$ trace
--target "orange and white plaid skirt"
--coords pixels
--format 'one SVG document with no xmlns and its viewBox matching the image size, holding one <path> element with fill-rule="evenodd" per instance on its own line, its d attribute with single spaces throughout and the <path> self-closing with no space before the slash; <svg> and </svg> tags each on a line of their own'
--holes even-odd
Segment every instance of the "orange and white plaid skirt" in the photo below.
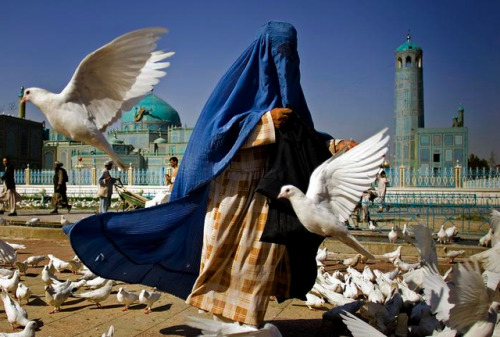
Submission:
<svg viewBox="0 0 500 337">
<path fill-rule="evenodd" d="M 226 170 L 211 183 L 204 230 L 204 240 L 201 259 L 200 274 L 194 285 L 192 292 L 186 301 L 189 304 L 217 315 L 247 324 L 260 325 L 263 321 L 270 295 L 284 295 L 288 292 L 289 276 L 286 260 L 285 246 L 259 241 L 267 219 L 268 207 L 265 196 L 254 192 L 264 173 L 266 155 L 265 146 L 250 149 L 240 150 Z"/>
</svg>

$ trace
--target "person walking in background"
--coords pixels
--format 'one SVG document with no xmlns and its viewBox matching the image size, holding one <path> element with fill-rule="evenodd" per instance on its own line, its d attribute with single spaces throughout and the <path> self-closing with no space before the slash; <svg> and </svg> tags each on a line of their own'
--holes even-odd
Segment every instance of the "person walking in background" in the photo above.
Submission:
<svg viewBox="0 0 500 337">
<path fill-rule="evenodd" d="M 53 209 L 49 214 L 58 214 L 58 206 L 65 208 L 70 212 L 72 207 L 68 202 L 67 193 L 67 189 L 68 175 L 66 171 L 63 167 L 63 163 L 55 160 L 54 165 L 54 170 L 55 170 L 53 178 L 54 193 L 52 199 L 52 203 Z"/>
<path fill-rule="evenodd" d="M 20 201 L 21 197 L 16 191 L 16 187 L 14 175 L 14 168 L 12 164 L 10 164 L 8 157 L 3 157 L 2 162 L 4 166 L 4 174 L 0 178 L 5 184 L 4 191 L 0 195 L 0 201 L 2 208 L 0 208 L 0 214 L 4 214 L 4 203 L 8 204 L 7 205 L 8 216 L 17 216 L 16 207 L 16 202 Z"/>
<path fill-rule="evenodd" d="M 107 161 L 104 165 L 105 169 L 101 173 L 101 175 L 98 181 L 99 185 L 98 195 L 100 199 L 99 209 L 99 213 L 106 213 L 111 205 L 111 197 L 113 193 L 113 186 L 117 181 L 121 182 L 121 178 L 113 178 L 110 173 L 113 165 L 113 161 Z"/>
<path fill-rule="evenodd" d="M 170 165 L 172 169 L 172 171 L 170 175 L 172 185 L 175 181 L 175 177 L 176 178 L 179 166 L 178 165 L 178 158 L 174 156 L 170 158 Z"/>
<path fill-rule="evenodd" d="M 388 212 L 390 208 L 390 206 L 386 205 L 385 201 L 386 191 L 388 184 L 388 180 L 387 180 L 385 171 L 382 170 L 379 175 L 377 179 L 378 191 L 378 196 L 380 205 L 379 208 L 378 212 L 383 212 L 384 207 L 385 208 L 386 208 Z"/>
</svg>

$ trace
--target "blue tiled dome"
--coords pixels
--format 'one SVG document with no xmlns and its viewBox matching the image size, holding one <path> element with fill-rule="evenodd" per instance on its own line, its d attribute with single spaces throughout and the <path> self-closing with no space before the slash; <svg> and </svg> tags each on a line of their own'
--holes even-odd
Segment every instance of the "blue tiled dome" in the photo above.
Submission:
<svg viewBox="0 0 500 337">
<path fill-rule="evenodd" d="M 181 126 L 181 123 L 179 115 L 175 109 L 166 102 L 157 96 L 152 92 L 150 92 L 135 106 L 131 110 L 123 112 L 122 115 L 121 122 L 127 124 L 140 122 L 148 124 L 168 124 L 168 126 Z"/>
</svg>

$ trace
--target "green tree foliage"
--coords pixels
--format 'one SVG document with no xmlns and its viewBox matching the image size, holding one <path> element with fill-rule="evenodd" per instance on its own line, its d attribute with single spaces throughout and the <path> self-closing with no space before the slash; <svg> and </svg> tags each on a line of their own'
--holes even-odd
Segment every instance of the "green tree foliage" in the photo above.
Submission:
<svg viewBox="0 0 500 337">
<path fill-rule="evenodd" d="M 488 160 L 484 159 L 485 158 L 480 158 L 474 154 L 470 154 L 469 158 L 468 159 L 468 168 L 473 169 L 482 169 L 484 168 L 489 169 L 489 165 Z"/>
</svg>

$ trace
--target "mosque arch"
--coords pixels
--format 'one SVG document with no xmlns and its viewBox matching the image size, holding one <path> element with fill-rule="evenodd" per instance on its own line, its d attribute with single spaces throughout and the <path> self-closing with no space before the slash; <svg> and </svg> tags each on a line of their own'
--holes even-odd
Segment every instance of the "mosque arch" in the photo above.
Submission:
<svg viewBox="0 0 500 337">
<path fill-rule="evenodd" d="M 405 60 L 405 67 L 411 67 L 412 63 L 412 60 L 411 56 L 407 56 Z"/>
</svg>

